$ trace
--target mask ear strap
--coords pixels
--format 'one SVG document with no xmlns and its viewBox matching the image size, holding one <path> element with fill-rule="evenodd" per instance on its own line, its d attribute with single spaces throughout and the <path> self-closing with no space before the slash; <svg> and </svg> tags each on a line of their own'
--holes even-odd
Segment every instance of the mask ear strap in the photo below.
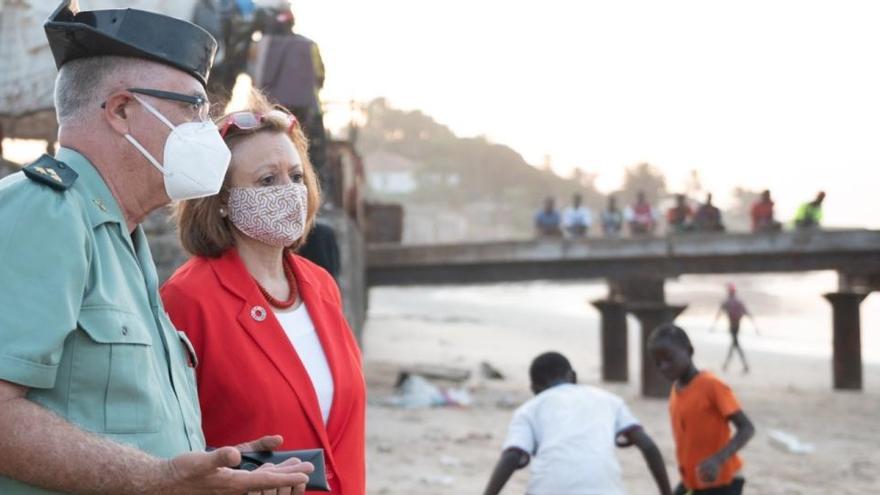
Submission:
<svg viewBox="0 0 880 495">
<path fill-rule="evenodd" d="M 133 93 L 132 96 L 139 102 L 151 113 L 162 122 L 171 129 L 175 129 L 175 126 L 163 115 L 151 105 L 144 100 L 136 94 Z"/>
<path fill-rule="evenodd" d="M 159 162 L 134 138 L 130 134 L 126 134 L 124 137 L 155 167 L 164 175 L 170 175 Z"/>
</svg>

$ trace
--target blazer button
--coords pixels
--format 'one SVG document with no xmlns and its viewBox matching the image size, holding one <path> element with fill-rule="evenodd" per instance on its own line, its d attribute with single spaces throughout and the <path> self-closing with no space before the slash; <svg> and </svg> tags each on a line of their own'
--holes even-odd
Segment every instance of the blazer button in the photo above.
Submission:
<svg viewBox="0 0 880 495">
<path fill-rule="evenodd" d="M 127 336 L 129 331 L 127 327 L 125 326 L 123 326 L 122 329 L 122 334 L 126 336 Z"/>
</svg>

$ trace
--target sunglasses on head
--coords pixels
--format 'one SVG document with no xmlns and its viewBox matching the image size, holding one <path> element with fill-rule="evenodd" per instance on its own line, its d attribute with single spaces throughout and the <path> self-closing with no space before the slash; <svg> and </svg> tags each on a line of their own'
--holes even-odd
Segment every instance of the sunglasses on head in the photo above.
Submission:
<svg viewBox="0 0 880 495">
<path fill-rule="evenodd" d="M 297 126 L 298 122 L 295 116 L 284 111 L 276 109 L 266 113 L 258 113 L 246 111 L 232 113 L 224 119 L 224 121 L 220 128 L 220 134 L 224 139 L 230 132 L 237 131 L 247 131 L 256 130 L 262 128 L 267 118 L 280 116 L 288 121 L 287 128 L 288 133 Z"/>
</svg>

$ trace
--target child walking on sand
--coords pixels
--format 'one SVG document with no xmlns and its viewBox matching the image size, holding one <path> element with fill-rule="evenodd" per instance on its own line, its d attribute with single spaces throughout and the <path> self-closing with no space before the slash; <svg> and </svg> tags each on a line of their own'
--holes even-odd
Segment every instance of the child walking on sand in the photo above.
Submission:
<svg viewBox="0 0 880 495">
<path fill-rule="evenodd" d="M 761 335 L 754 318 L 745 305 L 737 296 L 736 291 L 736 287 L 732 284 L 727 284 L 727 297 L 721 304 L 713 322 L 712 329 L 722 313 L 727 315 L 729 323 L 729 330 L 731 337 L 731 344 L 722 368 L 726 372 L 735 351 L 739 354 L 743 367 L 743 374 L 748 373 L 749 367 L 745 355 L 738 338 L 741 320 L 745 316 L 750 318 L 757 334 Z"/>
<path fill-rule="evenodd" d="M 694 350 L 684 329 L 668 323 L 659 327 L 653 331 L 649 341 L 649 350 L 662 374 L 674 383 L 670 393 L 669 408 L 681 481 L 675 491 L 675 495 L 738 495 L 742 493 L 745 481 L 740 473 L 743 464 L 737 453 L 754 436 L 754 427 L 729 387 L 709 372 L 697 370 L 692 360 Z M 736 432 L 732 438 L 729 423 L 735 424 Z"/>
<path fill-rule="evenodd" d="M 486 495 L 497 495 L 516 469 L 524 468 L 534 456 L 527 493 L 533 495 L 625 495 L 620 466 L 615 455 L 615 445 L 622 447 L 635 445 L 640 449 L 662 495 L 671 495 L 671 490 L 663 460 L 659 450 L 621 399 L 612 394 L 590 386 L 576 385 L 576 375 L 568 360 L 558 352 L 548 352 L 535 357 L 530 368 L 531 389 L 536 395 L 515 412 L 503 447 L 503 451 L 485 490 Z"/>
</svg>

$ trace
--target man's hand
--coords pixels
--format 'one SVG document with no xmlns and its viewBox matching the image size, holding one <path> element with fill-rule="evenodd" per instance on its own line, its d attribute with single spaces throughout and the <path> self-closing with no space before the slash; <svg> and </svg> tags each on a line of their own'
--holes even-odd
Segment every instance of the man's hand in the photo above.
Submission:
<svg viewBox="0 0 880 495">
<path fill-rule="evenodd" d="M 113 442 L 81 430 L 35 403 L 26 399 L 27 388 L 0 379 L 0 475 L 56 492 L 115 494 L 132 493 L 155 495 L 186 495 L 193 494 L 240 495 L 251 492 L 273 495 L 302 495 L 313 466 L 293 458 L 277 465 L 265 465 L 253 472 L 232 469 L 241 463 L 240 450 L 271 450 L 283 444 L 281 436 L 269 436 L 234 447 L 226 447 L 207 453 L 188 453 L 170 460 L 156 458 L 130 446 Z M 34 442 L 33 431 L 40 431 L 40 442 Z"/>
<path fill-rule="evenodd" d="M 241 461 L 240 451 L 235 447 L 226 447 L 205 453 L 197 452 L 184 454 L 164 462 L 162 471 L 165 480 L 156 494 L 197 494 L 238 495 L 245 493 L 259 493 L 276 495 L 300 494 L 304 493 L 309 474 L 315 468 L 309 463 L 303 463 L 296 459 L 289 459 L 283 463 L 276 465 L 267 464 L 252 472 L 234 469 Z M 267 445 L 264 438 L 241 445 L 248 447 Z"/>
<path fill-rule="evenodd" d="M 698 466 L 697 473 L 701 482 L 706 483 L 712 483 L 716 481 L 719 475 L 721 467 L 723 463 L 718 457 L 713 455 L 705 460 Z"/>
</svg>

